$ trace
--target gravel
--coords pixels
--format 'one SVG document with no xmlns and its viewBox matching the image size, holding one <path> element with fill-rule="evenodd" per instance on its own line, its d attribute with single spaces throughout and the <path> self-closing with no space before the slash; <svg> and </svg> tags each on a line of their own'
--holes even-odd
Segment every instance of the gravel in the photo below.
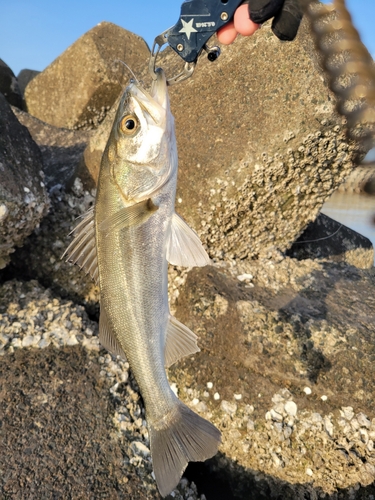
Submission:
<svg viewBox="0 0 375 500">
<path fill-rule="evenodd" d="M 0 376 L 4 405 L 0 405 L 0 415 L 2 414 L 2 435 L 9 447 L 0 460 L 2 475 L 0 482 L 0 493 L 17 498 L 26 493 L 31 499 L 37 490 L 40 498 L 54 492 L 49 473 L 42 487 L 37 484 L 46 467 L 58 467 L 55 489 L 64 499 L 69 496 L 89 498 L 87 488 L 95 487 L 101 498 L 112 498 L 116 489 L 123 494 L 123 498 L 160 498 L 153 477 L 148 434 L 143 405 L 137 386 L 129 371 L 129 363 L 113 357 L 100 347 L 98 339 L 98 323 L 89 319 L 83 307 L 56 297 L 50 289 L 45 289 L 34 280 L 25 283 L 13 280 L 3 284 L 0 290 L 0 354 L 2 361 Z M 74 466 L 80 475 L 77 484 L 71 479 L 61 480 L 67 474 L 69 461 L 75 462 L 80 455 L 83 439 L 92 440 L 88 428 L 91 424 L 85 415 L 84 428 L 76 422 L 77 407 L 71 408 L 66 401 L 62 404 L 60 417 L 46 424 L 40 424 L 41 428 L 48 428 L 48 439 L 37 430 L 36 437 L 41 443 L 37 452 L 20 449 L 20 457 L 15 442 L 26 442 L 29 438 L 29 426 L 39 426 L 38 421 L 45 417 L 43 404 L 52 401 L 56 405 L 57 395 L 43 382 L 47 379 L 56 388 L 62 387 L 70 393 L 76 389 L 71 380 L 83 359 L 87 367 L 96 367 L 96 375 L 92 374 L 89 382 L 95 385 L 96 397 L 91 394 L 75 394 L 76 403 L 90 414 L 100 412 L 96 405 L 107 404 L 105 415 L 107 420 L 101 423 L 99 434 L 95 438 L 106 457 L 92 456 L 81 468 Z M 33 422 L 26 406 L 10 395 L 16 390 L 27 396 L 28 388 L 17 382 L 17 387 L 13 387 L 15 373 L 21 374 L 21 379 L 28 376 L 23 363 L 29 358 L 38 360 L 36 366 L 30 361 L 29 371 L 38 371 L 40 388 L 33 389 L 42 407 L 38 407 L 33 414 Z M 198 495 L 196 486 L 183 478 L 177 488 L 169 497 L 178 500 L 205 500 L 205 495 Z M 62 465 L 52 451 L 49 458 L 40 463 L 44 454 L 43 439 L 55 441 L 58 452 L 63 446 L 65 455 Z M 72 372 L 65 378 L 59 378 L 55 368 L 46 372 L 39 369 L 60 356 L 58 352 L 62 353 L 63 370 Z M 66 442 L 60 444 L 58 425 L 68 433 Z M 100 488 L 90 475 L 95 475 L 93 467 L 101 471 Z M 24 454 L 35 458 L 35 471 Z M 14 367 L 22 357 L 21 372 Z M 116 460 L 111 453 L 106 448 L 116 449 Z M 206 406 L 198 403 L 197 408 L 205 412 Z M 7 463 L 7 458 L 12 464 L 13 471 Z M 40 358 L 41 348 L 45 354 Z M 12 420 L 3 414 L 12 415 Z M 108 470 L 104 470 L 103 460 Z"/>
</svg>

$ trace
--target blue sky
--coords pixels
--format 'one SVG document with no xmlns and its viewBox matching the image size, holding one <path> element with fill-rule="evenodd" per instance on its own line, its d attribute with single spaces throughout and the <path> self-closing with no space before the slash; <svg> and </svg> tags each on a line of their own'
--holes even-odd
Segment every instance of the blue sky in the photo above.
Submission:
<svg viewBox="0 0 375 500">
<path fill-rule="evenodd" d="M 154 37 L 177 22 L 180 11 L 181 0 L 146 0 L 134 2 L 133 0 L 66 0 L 59 2 L 48 0 L 0 0 L 1 21 L 0 38 L 0 56 L 12 69 L 16 75 L 24 68 L 42 70 L 47 66 L 70 45 L 84 33 L 101 21 L 109 21 L 119 25 L 143 37 L 149 45 L 152 45 Z M 375 57 L 375 0 L 346 0 L 358 28 L 371 54 Z"/>
</svg>

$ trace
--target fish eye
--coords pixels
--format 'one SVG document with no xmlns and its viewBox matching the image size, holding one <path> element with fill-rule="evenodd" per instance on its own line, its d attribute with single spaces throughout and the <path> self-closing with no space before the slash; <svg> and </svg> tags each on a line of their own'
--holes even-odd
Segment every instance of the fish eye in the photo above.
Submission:
<svg viewBox="0 0 375 500">
<path fill-rule="evenodd" d="M 139 125 L 139 123 L 137 119 L 134 115 L 126 115 L 121 119 L 120 124 L 120 128 L 122 132 L 126 135 L 130 136 L 135 134 L 138 129 Z"/>
</svg>

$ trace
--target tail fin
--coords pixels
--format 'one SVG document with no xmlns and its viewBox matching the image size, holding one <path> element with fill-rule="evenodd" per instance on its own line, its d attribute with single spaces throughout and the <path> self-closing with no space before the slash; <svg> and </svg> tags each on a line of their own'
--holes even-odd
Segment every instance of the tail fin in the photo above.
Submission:
<svg viewBox="0 0 375 500">
<path fill-rule="evenodd" d="M 221 440 L 221 433 L 215 426 L 195 413 L 179 401 L 175 408 L 161 422 L 154 425 L 149 425 L 151 452 L 154 472 L 159 491 L 163 497 L 169 494 L 177 485 L 189 461 L 203 461 L 215 455 Z"/>
</svg>

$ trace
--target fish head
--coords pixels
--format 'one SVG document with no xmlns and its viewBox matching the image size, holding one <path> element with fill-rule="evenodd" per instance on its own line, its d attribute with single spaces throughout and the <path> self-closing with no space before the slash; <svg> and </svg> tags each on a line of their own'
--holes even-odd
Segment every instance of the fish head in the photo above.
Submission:
<svg viewBox="0 0 375 500">
<path fill-rule="evenodd" d="M 111 177 L 117 185 L 126 199 L 130 201 L 139 201 L 153 194 L 167 181 L 174 169 L 177 169 L 177 152 L 174 127 L 174 120 L 171 114 L 165 74 L 162 69 L 157 69 L 156 78 L 153 82 L 150 91 L 146 91 L 138 82 L 132 82 L 125 91 L 120 102 L 107 148 L 107 154 L 110 166 Z"/>
</svg>

